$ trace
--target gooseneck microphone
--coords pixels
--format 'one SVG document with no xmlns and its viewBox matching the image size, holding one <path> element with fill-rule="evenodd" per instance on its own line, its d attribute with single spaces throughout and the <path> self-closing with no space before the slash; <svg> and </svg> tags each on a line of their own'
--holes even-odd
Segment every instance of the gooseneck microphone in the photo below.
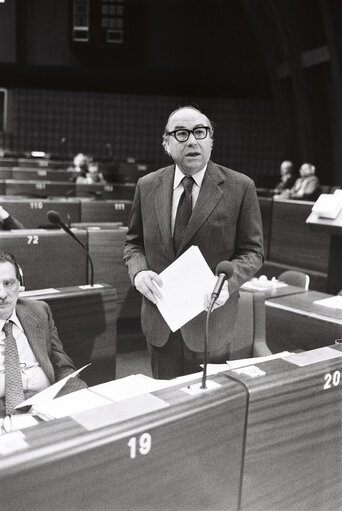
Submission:
<svg viewBox="0 0 342 511">
<path fill-rule="evenodd" d="M 222 261 L 217 265 L 215 273 L 218 277 L 214 288 L 211 297 L 209 307 L 207 312 L 206 321 L 206 327 L 204 349 L 204 359 L 202 380 L 201 389 L 206 389 L 206 388 L 208 353 L 209 324 L 210 315 L 215 302 L 219 296 L 221 292 L 223 285 L 225 281 L 230 279 L 234 273 L 234 267 L 232 263 L 228 261 Z"/>
<path fill-rule="evenodd" d="M 72 231 L 61 219 L 60 215 L 57 211 L 51 210 L 46 214 L 50 223 L 57 225 L 61 228 L 77 242 L 82 247 L 86 254 L 87 262 L 89 261 L 90 267 L 90 284 L 93 288 L 94 284 L 94 272 L 93 263 L 87 248 L 78 238 Z M 87 284 L 89 284 L 88 271 L 87 273 Z"/>
</svg>

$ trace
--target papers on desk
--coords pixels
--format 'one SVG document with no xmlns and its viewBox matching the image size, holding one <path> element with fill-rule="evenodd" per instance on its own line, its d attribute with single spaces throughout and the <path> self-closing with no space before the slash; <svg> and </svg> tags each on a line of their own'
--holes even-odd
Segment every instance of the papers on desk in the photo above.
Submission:
<svg viewBox="0 0 342 511">
<path fill-rule="evenodd" d="M 270 281 L 265 276 L 261 276 L 258 278 L 253 278 L 242 285 L 241 288 L 247 291 L 264 291 L 270 289 L 275 289 L 289 286 L 284 282 L 279 281 L 273 277 Z"/>
<path fill-rule="evenodd" d="M 217 279 L 210 269 L 198 247 L 193 245 L 159 275 L 163 281 L 163 285 L 161 289 L 162 298 L 158 300 L 157 306 L 160 312 L 172 331 L 177 330 L 204 310 L 204 296 L 212 291 L 215 285 Z"/>
<path fill-rule="evenodd" d="M 248 366 L 254 365 L 263 362 L 280 358 L 284 358 L 289 356 L 293 354 L 293 353 L 287 351 L 283 351 L 278 353 L 262 357 L 257 357 L 235 360 L 230 360 L 223 364 L 207 364 L 207 373 L 208 375 L 212 374 L 216 374 L 220 372 L 230 370 L 234 370 Z"/>
<path fill-rule="evenodd" d="M 46 401 L 52 400 L 58 393 L 69 379 L 75 376 L 79 373 L 91 364 L 87 364 L 64 378 L 28 399 L 24 401 L 15 407 L 17 409 L 28 406 L 36 405 Z"/>
<path fill-rule="evenodd" d="M 342 209 L 342 197 L 341 190 L 337 190 L 334 194 L 321 194 L 312 207 L 312 211 L 318 215 L 319 217 L 326 218 L 333 220 L 336 219 Z"/>
<path fill-rule="evenodd" d="M 342 310 L 342 296 L 338 295 L 339 296 L 334 296 L 327 298 L 314 301 L 313 303 L 326 307 L 333 309 L 338 309 Z"/>
</svg>

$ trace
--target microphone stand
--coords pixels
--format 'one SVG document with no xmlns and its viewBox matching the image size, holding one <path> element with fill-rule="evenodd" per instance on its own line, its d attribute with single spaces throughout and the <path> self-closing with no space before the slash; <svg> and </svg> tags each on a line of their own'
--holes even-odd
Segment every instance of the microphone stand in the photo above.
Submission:
<svg viewBox="0 0 342 511">
<path fill-rule="evenodd" d="M 88 247 L 87 247 L 74 235 L 73 234 L 73 239 L 79 243 L 85 251 L 87 260 L 90 266 L 90 284 L 93 288 L 94 284 L 94 269 L 92 260 L 89 254 L 89 252 Z M 89 267 L 87 264 L 87 285 L 89 285 Z M 63 228 L 61 224 L 62 230 Z"/>
<path fill-rule="evenodd" d="M 207 377 L 207 372 L 208 354 L 208 350 L 209 328 L 209 321 L 213 306 L 215 302 L 215 297 L 210 300 L 210 304 L 207 312 L 206 319 L 205 339 L 204 346 L 204 358 L 203 371 L 202 378 L 201 389 L 207 389 L 206 383 Z"/>
</svg>

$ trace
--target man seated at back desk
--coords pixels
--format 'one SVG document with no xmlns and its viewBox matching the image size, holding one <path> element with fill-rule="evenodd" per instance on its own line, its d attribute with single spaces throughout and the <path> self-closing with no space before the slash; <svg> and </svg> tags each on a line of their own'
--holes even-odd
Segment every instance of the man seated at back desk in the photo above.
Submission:
<svg viewBox="0 0 342 511">
<path fill-rule="evenodd" d="M 64 350 L 52 317 L 51 311 L 47 303 L 40 301 L 24 301 L 19 298 L 19 292 L 23 279 L 21 269 L 18 265 L 13 255 L 7 252 L 0 252 L 0 417 L 17 413 L 15 406 L 75 371 L 73 363 Z M 87 387 L 86 383 L 77 377 L 69 379 L 58 395 L 59 396 Z"/>
</svg>

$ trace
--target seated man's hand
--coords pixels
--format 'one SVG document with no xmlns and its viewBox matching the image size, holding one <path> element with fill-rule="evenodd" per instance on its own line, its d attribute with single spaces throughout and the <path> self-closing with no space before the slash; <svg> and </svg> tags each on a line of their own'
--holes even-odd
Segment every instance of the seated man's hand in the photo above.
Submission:
<svg viewBox="0 0 342 511">
<path fill-rule="evenodd" d="M 228 283 L 225 281 L 220 294 L 219 296 L 214 303 L 212 310 L 213 310 L 225 304 L 229 297 Z M 204 298 L 204 307 L 206 311 L 208 311 L 211 299 L 211 294 L 207 294 Z"/>
<path fill-rule="evenodd" d="M 8 218 L 9 217 L 9 213 L 0 205 L 0 220 L 4 220 Z"/>
<path fill-rule="evenodd" d="M 162 285 L 162 280 L 157 273 L 150 270 L 145 270 L 138 273 L 137 274 L 134 279 L 134 284 L 137 290 L 156 305 L 158 298 L 163 298 L 159 289 Z"/>
</svg>

